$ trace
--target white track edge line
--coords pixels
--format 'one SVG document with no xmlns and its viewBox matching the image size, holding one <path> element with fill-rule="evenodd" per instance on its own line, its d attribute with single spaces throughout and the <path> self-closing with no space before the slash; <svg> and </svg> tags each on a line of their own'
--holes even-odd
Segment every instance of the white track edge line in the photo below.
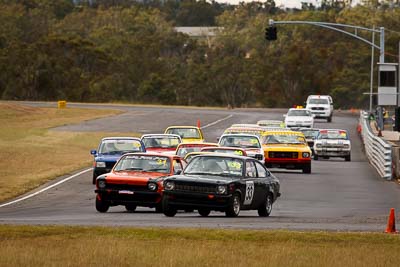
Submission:
<svg viewBox="0 0 400 267">
<path fill-rule="evenodd" d="M 60 181 L 56 183 L 42 189 L 34 193 L 28 195 L 24 197 L 14 200 L 10 202 L 6 203 L 0 205 L 0 208 L 3 207 L 14 204 L 32 197 L 44 192 L 63 183 L 72 179 L 93 169 L 94 168 L 90 168 L 85 170 L 84 170 L 71 176 L 67 177 Z"/>
<path fill-rule="evenodd" d="M 228 119 L 232 117 L 233 117 L 232 113 L 231 115 L 227 115 L 229 116 L 223 118 L 210 123 L 200 128 L 202 129 L 212 126 L 218 123 Z"/>
</svg>

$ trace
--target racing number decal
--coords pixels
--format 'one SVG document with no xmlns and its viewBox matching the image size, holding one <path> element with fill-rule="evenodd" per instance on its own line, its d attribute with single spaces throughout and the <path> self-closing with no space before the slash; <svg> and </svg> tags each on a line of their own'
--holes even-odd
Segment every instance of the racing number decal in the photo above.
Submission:
<svg viewBox="0 0 400 267">
<path fill-rule="evenodd" d="M 253 202 L 252 201 L 254 194 L 254 182 L 252 181 L 246 181 L 246 190 L 245 194 L 244 205 L 249 205 Z"/>
</svg>

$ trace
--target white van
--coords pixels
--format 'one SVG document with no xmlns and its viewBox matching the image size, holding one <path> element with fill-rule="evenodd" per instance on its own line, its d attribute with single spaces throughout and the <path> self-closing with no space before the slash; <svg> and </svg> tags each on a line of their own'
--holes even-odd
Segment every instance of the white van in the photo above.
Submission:
<svg viewBox="0 0 400 267">
<path fill-rule="evenodd" d="M 306 105 L 306 109 L 309 109 L 315 116 L 315 118 L 322 118 L 327 119 L 327 123 L 332 121 L 333 111 L 333 101 L 331 96 L 327 95 L 309 95 L 307 99 Z"/>
</svg>

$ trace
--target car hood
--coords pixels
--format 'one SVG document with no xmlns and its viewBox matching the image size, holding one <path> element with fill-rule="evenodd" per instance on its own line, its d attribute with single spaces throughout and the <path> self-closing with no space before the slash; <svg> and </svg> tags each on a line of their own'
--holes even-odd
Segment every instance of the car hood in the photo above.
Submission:
<svg viewBox="0 0 400 267">
<path fill-rule="evenodd" d="M 107 174 L 106 179 L 107 183 L 116 184 L 124 184 L 141 185 L 145 186 L 151 178 L 152 179 L 156 179 L 168 176 L 170 174 L 155 172 L 114 172 Z"/>
<path fill-rule="evenodd" d="M 305 144 L 275 144 L 277 145 L 270 144 L 272 145 L 267 145 L 263 146 L 265 152 L 266 151 L 270 151 L 289 152 L 293 152 L 291 151 L 297 152 L 301 151 L 302 152 L 309 152 L 310 150 L 309 146 Z"/>
<path fill-rule="evenodd" d="M 291 117 L 286 117 L 286 121 L 305 121 L 309 120 L 309 121 L 313 120 L 313 118 L 309 116 L 289 116 Z"/>
<path fill-rule="evenodd" d="M 168 178 L 168 180 L 170 180 L 178 182 L 199 183 L 213 184 L 217 185 L 218 184 L 226 184 L 238 179 L 240 178 L 224 177 L 220 176 L 204 175 L 176 175 Z"/>
</svg>

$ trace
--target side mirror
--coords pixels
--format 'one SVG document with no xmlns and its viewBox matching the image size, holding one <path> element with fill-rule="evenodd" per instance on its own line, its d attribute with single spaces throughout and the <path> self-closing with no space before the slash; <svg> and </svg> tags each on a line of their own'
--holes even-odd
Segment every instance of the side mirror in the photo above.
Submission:
<svg viewBox="0 0 400 267">
<path fill-rule="evenodd" d="M 95 150 L 91 150 L 90 153 L 92 155 L 96 155 L 97 153 L 97 151 Z"/>
<path fill-rule="evenodd" d="M 175 175 L 180 175 L 182 172 L 182 170 L 177 170 L 175 173 Z"/>
<path fill-rule="evenodd" d="M 217 142 L 219 142 L 220 138 L 218 138 L 220 137 L 216 138 Z"/>
</svg>

